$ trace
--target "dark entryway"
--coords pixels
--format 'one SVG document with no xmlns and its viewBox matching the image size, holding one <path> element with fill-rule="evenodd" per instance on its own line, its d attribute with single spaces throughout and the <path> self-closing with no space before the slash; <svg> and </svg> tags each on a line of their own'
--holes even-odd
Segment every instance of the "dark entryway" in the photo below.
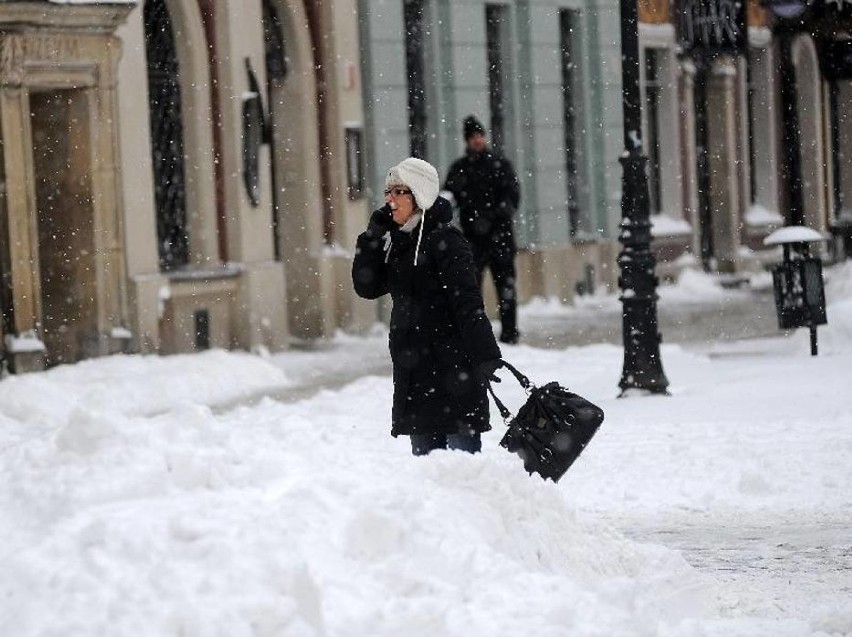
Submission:
<svg viewBox="0 0 852 637">
<path fill-rule="evenodd" d="M 37 216 L 41 314 L 40 335 L 46 346 L 46 363 L 50 365 L 73 362 L 98 354 L 97 302 L 98 295 L 94 245 L 89 107 L 85 91 L 60 90 L 31 93 L 30 102 Z"/>
</svg>

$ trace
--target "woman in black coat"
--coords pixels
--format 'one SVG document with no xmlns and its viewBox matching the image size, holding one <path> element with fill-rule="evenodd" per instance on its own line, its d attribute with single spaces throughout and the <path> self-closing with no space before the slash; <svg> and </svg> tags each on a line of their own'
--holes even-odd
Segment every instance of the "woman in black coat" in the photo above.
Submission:
<svg viewBox="0 0 852 637">
<path fill-rule="evenodd" d="M 374 300 L 389 292 L 393 300 L 389 344 L 393 365 L 394 395 L 392 417 L 392 436 L 409 435 L 414 455 L 424 455 L 433 449 L 450 447 L 475 453 L 481 449 L 480 433 L 490 429 L 486 379 L 495 380 L 494 371 L 502 365 L 500 352 L 484 310 L 470 248 L 460 231 L 450 225 L 453 210 L 445 199 L 438 197 L 439 179 L 435 168 L 423 160 L 408 158 L 390 170 L 386 179 L 385 206 L 373 213 L 367 230 L 359 236 L 352 271 L 353 284 L 359 296 Z"/>
</svg>

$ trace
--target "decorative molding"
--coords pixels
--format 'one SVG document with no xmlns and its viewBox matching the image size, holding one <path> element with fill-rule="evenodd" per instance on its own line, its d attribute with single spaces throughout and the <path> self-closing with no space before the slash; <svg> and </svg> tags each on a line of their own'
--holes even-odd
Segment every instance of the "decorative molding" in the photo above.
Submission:
<svg viewBox="0 0 852 637">
<path fill-rule="evenodd" d="M 111 33 L 123 23 L 136 5 L 127 3 L 123 4 L 50 4 L 42 2 L 15 2 L 13 3 L 0 3 L 0 30 L 7 31 L 35 28 L 52 28 L 65 31 L 76 30 L 84 30 L 89 33 Z"/>
</svg>

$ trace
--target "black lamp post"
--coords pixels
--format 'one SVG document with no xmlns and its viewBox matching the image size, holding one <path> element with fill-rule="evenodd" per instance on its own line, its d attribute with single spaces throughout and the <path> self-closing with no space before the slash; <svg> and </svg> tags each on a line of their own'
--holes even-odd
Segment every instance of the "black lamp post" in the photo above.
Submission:
<svg viewBox="0 0 852 637">
<path fill-rule="evenodd" d="M 624 142 L 625 152 L 620 160 L 623 167 L 622 192 L 622 220 L 619 241 L 624 246 L 617 260 L 622 273 L 618 282 L 622 291 L 624 358 L 623 371 L 619 386 L 623 393 L 631 389 L 647 390 L 653 393 L 667 393 L 668 381 L 663 371 L 660 353 L 660 337 L 657 320 L 657 278 L 654 272 L 656 259 L 650 249 L 651 231 L 648 184 L 646 170 L 648 159 L 643 153 L 639 71 L 638 18 L 637 0 L 620 0 Z"/>
</svg>

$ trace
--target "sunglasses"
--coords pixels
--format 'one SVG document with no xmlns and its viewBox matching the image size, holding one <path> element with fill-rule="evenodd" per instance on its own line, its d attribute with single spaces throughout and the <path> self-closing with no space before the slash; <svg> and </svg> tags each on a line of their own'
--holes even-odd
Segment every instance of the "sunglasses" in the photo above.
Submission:
<svg viewBox="0 0 852 637">
<path fill-rule="evenodd" d="M 400 188 L 391 188 L 393 189 L 388 189 L 384 191 L 385 196 L 389 196 L 400 197 L 406 195 L 411 195 L 413 191 Z"/>
</svg>

